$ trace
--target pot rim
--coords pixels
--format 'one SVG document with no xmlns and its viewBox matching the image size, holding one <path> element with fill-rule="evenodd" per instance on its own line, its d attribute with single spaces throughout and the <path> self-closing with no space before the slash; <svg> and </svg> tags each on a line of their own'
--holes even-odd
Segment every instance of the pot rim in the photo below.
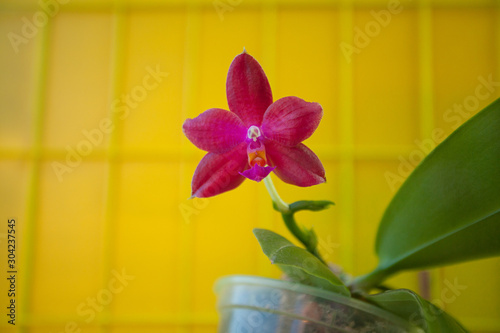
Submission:
<svg viewBox="0 0 500 333">
<path fill-rule="evenodd" d="M 336 293 L 311 286 L 305 285 L 295 282 L 281 280 L 251 275 L 229 275 L 217 279 L 214 286 L 214 292 L 218 295 L 221 289 L 229 285 L 248 285 L 263 286 L 296 292 L 310 295 L 332 301 L 352 307 L 362 311 L 370 313 L 377 316 L 386 318 L 395 324 L 405 327 L 414 333 L 416 328 L 419 332 L 418 328 L 412 325 L 406 320 L 396 315 L 374 305 L 352 298 L 347 297 Z"/>
</svg>

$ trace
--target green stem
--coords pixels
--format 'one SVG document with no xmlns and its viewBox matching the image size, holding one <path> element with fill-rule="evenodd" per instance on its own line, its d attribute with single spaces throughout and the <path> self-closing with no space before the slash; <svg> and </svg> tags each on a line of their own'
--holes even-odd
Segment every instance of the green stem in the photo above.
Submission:
<svg viewBox="0 0 500 333">
<path fill-rule="evenodd" d="M 281 214 L 286 226 L 291 233 L 304 245 L 306 249 L 318 258 L 322 263 L 326 265 L 326 263 L 320 255 L 316 246 L 316 242 L 313 241 L 310 236 L 301 229 L 297 224 L 294 217 L 294 212 L 290 210 L 290 206 L 286 202 L 282 200 L 275 188 L 270 175 L 268 175 L 264 180 L 265 185 L 270 195 L 275 207 Z"/>
<path fill-rule="evenodd" d="M 300 229 L 295 220 L 294 216 L 292 212 L 288 213 L 282 213 L 282 217 L 287 227 L 292 234 L 304 245 L 307 250 L 318 258 L 322 263 L 326 265 L 326 263 L 319 253 L 315 243 L 312 242 L 309 236 Z"/>
<path fill-rule="evenodd" d="M 376 269 L 368 274 L 357 277 L 353 280 L 349 287 L 353 291 L 361 290 L 367 292 L 374 288 L 378 286 L 392 273 L 387 270 L 381 269 Z"/>
<path fill-rule="evenodd" d="M 281 199 L 275 188 L 271 178 L 271 175 L 269 175 L 264 179 L 264 183 L 266 187 L 267 191 L 268 191 L 275 206 L 275 208 L 283 214 L 290 212 L 290 209 L 288 204 Z"/>
</svg>

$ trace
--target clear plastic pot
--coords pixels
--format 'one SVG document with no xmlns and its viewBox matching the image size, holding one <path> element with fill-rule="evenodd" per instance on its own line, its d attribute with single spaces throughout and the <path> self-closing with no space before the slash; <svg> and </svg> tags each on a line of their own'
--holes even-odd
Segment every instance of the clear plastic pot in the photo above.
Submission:
<svg viewBox="0 0 500 333">
<path fill-rule="evenodd" d="M 406 322 L 398 317 L 374 306 L 360 301 L 316 288 L 296 283 L 253 276 L 235 276 L 223 277 L 216 282 L 215 291 L 218 297 L 217 307 L 220 317 L 218 332 L 223 333 L 339 333 L 355 332 L 360 333 L 408 333 L 417 331 Z"/>
</svg>

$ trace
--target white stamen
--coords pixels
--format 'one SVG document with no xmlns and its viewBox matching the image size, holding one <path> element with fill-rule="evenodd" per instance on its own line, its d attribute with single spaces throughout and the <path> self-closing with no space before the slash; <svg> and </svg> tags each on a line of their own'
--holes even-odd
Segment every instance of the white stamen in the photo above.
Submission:
<svg viewBox="0 0 500 333">
<path fill-rule="evenodd" d="M 258 140 L 256 139 L 261 136 L 261 134 L 260 130 L 257 126 L 253 125 L 248 129 L 247 134 L 247 136 L 248 138 L 253 140 L 254 142 Z"/>
</svg>

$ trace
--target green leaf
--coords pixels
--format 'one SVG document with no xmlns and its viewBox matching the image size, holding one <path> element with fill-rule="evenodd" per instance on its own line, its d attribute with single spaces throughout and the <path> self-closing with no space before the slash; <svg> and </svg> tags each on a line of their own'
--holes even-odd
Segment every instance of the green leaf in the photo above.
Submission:
<svg viewBox="0 0 500 333">
<path fill-rule="evenodd" d="M 326 209 L 331 205 L 334 205 L 334 202 L 326 200 L 310 201 L 302 200 L 304 201 L 298 201 L 293 203 L 289 205 L 290 211 L 294 213 L 298 211 L 305 210 L 316 211 L 320 211 Z"/>
<path fill-rule="evenodd" d="M 382 280 L 388 275 L 403 269 L 414 269 L 453 263 L 492 256 L 500 254 L 500 173 L 500 98 L 480 112 L 453 133 L 432 151 L 414 171 L 402 186 L 388 207 L 381 222 L 377 235 L 376 250 L 380 260 L 379 265 L 375 272 L 360 279 L 365 281 L 357 285 L 372 286 Z"/>
<path fill-rule="evenodd" d="M 421 328 L 427 333 L 463 333 L 468 332 L 465 328 L 452 317 L 442 310 L 431 303 L 423 299 L 413 292 L 405 289 L 399 289 L 385 292 L 374 295 L 370 295 L 366 297 L 367 301 L 372 303 L 404 319 L 413 325 Z"/>
<path fill-rule="evenodd" d="M 292 280 L 300 283 L 314 286 L 348 296 L 351 294 L 340 279 L 330 271 L 328 267 L 312 254 L 308 251 L 295 245 L 283 237 L 271 231 L 263 229 L 254 229 L 253 231 L 260 244 L 263 251 L 273 264 L 277 264 L 288 276 Z"/>
</svg>

